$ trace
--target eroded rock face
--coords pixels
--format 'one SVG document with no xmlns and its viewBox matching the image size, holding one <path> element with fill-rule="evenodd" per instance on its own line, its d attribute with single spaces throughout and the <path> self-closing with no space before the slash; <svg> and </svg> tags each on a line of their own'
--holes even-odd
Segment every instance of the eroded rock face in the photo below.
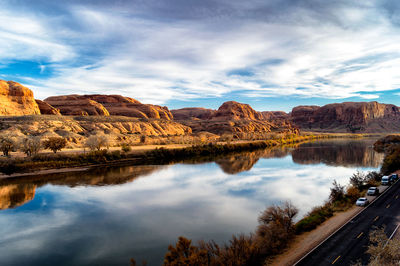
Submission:
<svg viewBox="0 0 400 266">
<path fill-rule="evenodd" d="M 240 120 L 244 119 L 255 120 L 261 120 L 263 119 L 262 115 L 258 112 L 255 111 L 250 105 L 246 104 L 239 103 L 234 101 L 230 101 L 223 103 L 219 108 L 213 117 L 213 119 L 218 120 L 218 119 L 225 120 Z"/>
<path fill-rule="evenodd" d="M 195 108 L 184 108 L 180 109 L 172 110 L 171 111 L 174 117 L 174 119 L 179 120 L 199 119 L 210 119 L 215 115 L 217 111 L 215 110 L 203 108 L 199 108 L 193 107 Z"/>
<path fill-rule="evenodd" d="M 81 95 L 67 95 L 63 96 L 54 96 L 46 98 L 44 101 L 50 105 L 60 110 L 62 115 L 83 115 L 81 116 L 94 115 L 108 116 L 110 115 L 106 108 L 101 104 L 86 97 Z"/>
<path fill-rule="evenodd" d="M 291 118 L 294 123 L 302 129 L 308 130 L 319 131 L 346 132 L 392 132 L 400 130 L 400 111 L 397 106 L 389 104 L 382 104 L 375 102 L 349 102 L 330 104 L 321 107 L 315 106 L 299 106 L 292 109 Z"/>
<path fill-rule="evenodd" d="M 289 114 L 285 112 L 281 111 L 264 111 L 260 113 L 262 114 L 263 120 L 271 121 L 279 119 L 284 119 L 289 120 L 290 118 Z"/>
<path fill-rule="evenodd" d="M 60 110 L 57 109 L 45 102 L 37 99 L 35 99 L 36 102 L 39 108 L 40 112 L 40 114 L 47 115 L 61 115 Z"/>
<path fill-rule="evenodd" d="M 143 104 L 136 100 L 131 98 L 118 95 L 76 95 L 56 96 L 45 99 L 46 102 L 55 107 L 60 109 L 61 113 L 64 115 L 113 115 L 143 118 L 161 119 L 172 120 L 173 116 L 167 107 L 163 107 L 149 104 Z"/>
<path fill-rule="evenodd" d="M 288 115 L 283 112 L 256 112 L 250 105 L 239 103 L 234 101 L 230 101 L 222 104 L 218 110 L 214 110 L 199 108 L 185 108 L 172 111 L 177 119 L 182 123 L 192 128 L 193 132 L 201 132 L 205 131 L 220 135 L 225 134 L 232 134 L 239 137 L 244 135 L 242 134 L 261 134 L 271 132 L 278 132 L 297 133 L 298 129 L 287 119 Z"/>
<path fill-rule="evenodd" d="M 29 115 L 40 114 L 39 108 L 33 96 L 33 92 L 29 89 L 16 82 L 0 80 L 0 115 L 9 115 L 13 116 L 20 115 Z"/>
</svg>

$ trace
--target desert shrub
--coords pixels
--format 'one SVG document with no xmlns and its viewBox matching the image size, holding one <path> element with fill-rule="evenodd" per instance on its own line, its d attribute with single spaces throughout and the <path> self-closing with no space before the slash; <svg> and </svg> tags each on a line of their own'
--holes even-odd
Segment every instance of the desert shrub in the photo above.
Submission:
<svg viewBox="0 0 400 266">
<path fill-rule="evenodd" d="M 362 190 L 365 186 L 364 184 L 367 180 L 366 175 L 359 171 L 355 172 L 350 178 L 350 183 L 351 185 L 359 190 Z"/>
<path fill-rule="evenodd" d="M 86 146 L 92 151 L 96 150 L 100 151 L 102 147 L 108 146 L 109 142 L 107 136 L 103 135 L 92 135 L 86 140 L 85 145 Z"/>
<path fill-rule="evenodd" d="M 3 153 L 3 155 L 8 157 L 10 156 L 10 152 L 15 151 L 16 151 L 17 146 L 16 142 L 13 137 L 12 137 L 8 135 L 3 135 L 1 136 L 0 137 L 0 149 Z"/>
<path fill-rule="evenodd" d="M 45 149 L 49 149 L 53 151 L 55 154 L 57 151 L 61 151 L 64 148 L 66 147 L 67 143 L 66 139 L 61 137 L 51 137 L 49 138 L 43 142 L 43 146 Z"/>
<path fill-rule="evenodd" d="M 381 167 L 381 173 L 385 175 L 389 174 L 400 168 L 400 147 L 394 147 L 390 149 L 385 156 Z"/>
<path fill-rule="evenodd" d="M 34 137 L 31 137 L 23 138 L 20 144 L 20 150 L 26 154 L 28 156 L 34 156 L 38 154 L 42 146 L 41 142 L 41 138 L 38 136 Z"/>
<path fill-rule="evenodd" d="M 351 201 L 353 202 L 358 199 L 358 198 L 362 196 L 362 194 L 360 190 L 356 187 L 352 185 L 350 185 L 347 189 L 346 193 L 346 197 Z"/>
<path fill-rule="evenodd" d="M 177 265 L 207 265 L 208 263 L 207 251 L 203 249 L 199 249 L 198 247 L 192 245 L 191 240 L 185 238 L 181 236 L 175 246 L 169 244 L 168 251 L 165 255 L 164 260 L 164 265 L 168 266 Z"/>
<path fill-rule="evenodd" d="M 373 171 L 369 172 L 366 176 L 366 179 L 369 185 L 376 185 L 381 181 L 382 175 L 382 174 L 375 171 Z"/>
<path fill-rule="evenodd" d="M 330 217 L 333 216 L 333 210 L 329 204 L 326 204 L 326 205 L 313 208 L 305 217 L 298 222 L 296 223 L 295 228 L 297 234 L 303 233 L 304 232 L 311 231 Z"/>
<path fill-rule="evenodd" d="M 335 179 L 332 184 L 334 186 L 330 188 L 330 194 L 329 198 L 330 202 L 334 203 L 334 202 L 343 200 L 345 195 L 344 190 L 344 186 L 340 185 Z"/>
<path fill-rule="evenodd" d="M 253 234 L 248 236 L 242 234 L 238 236 L 233 236 L 229 243 L 222 246 L 217 245 L 213 240 L 207 243 L 203 242 L 199 242 L 200 249 L 206 250 L 209 260 L 208 265 L 261 265 L 264 258 L 263 254 L 260 253 L 260 250 L 255 240 Z"/>
<path fill-rule="evenodd" d="M 131 146 L 125 143 L 124 142 L 121 146 L 121 150 L 126 153 L 126 152 L 130 152 L 131 150 Z"/>
<path fill-rule="evenodd" d="M 287 246 L 294 233 L 294 229 L 293 218 L 298 214 L 298 209 L 291 204 L 290 202 L 286 202 L 283 206 L 276 206 L 276 205 L 269 207 L 263 212 L 261 214 L 258 219 L 259 223 L 256 233 L 257 239 L 257 244 L 261 251 L 261 253 L 267 256 L 279 253 L 283 248 Z"/>
</svg>

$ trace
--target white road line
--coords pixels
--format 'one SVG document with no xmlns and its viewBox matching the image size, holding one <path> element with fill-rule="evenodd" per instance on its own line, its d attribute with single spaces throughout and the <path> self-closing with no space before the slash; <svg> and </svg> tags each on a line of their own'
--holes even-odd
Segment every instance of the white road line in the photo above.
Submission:
<svg viewBox="0 0 400 266">
<path fill-rule="evenodd" d="M 303 256 L 295 263 L 292 265 L 295 266 L 306 257 L 310 254 L 316 249 L 324 243 L 341 229 L 349 223 L 355 218 L 368 208 L 374 203 L 383 195 L 389 191 L 400 179 L 398 179 L 395 183 L 385 189 L 383 193 L 382 193 L 371 202 L 372 203 L 363 208 L 357 213 L 349 219 L 346 223 L 341 226 L 335 231 L 326 238 L 320 243 L 308 252 Z"/>
</svg>

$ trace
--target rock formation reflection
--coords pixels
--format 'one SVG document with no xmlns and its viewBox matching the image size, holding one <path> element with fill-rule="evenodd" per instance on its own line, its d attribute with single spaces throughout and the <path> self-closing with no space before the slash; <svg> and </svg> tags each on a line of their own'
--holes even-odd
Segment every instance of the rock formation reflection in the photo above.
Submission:
<svg viewBox="0 0 400 266">
<path fill-rule="evenodd" d="M 141 176 L 144 176 L 152 173 L 157 170 L 162 169 L 162 166 L 126 166 L 124 167 L 97 167 L 87 171 L 77 172 L 70 172 L 46 175 L 42 175 L 31 177 L 19 177 L 11 179 L 4 179 L 0 180 L 0 210 L 17 207 L 22 205 L 28 202 L 34 198 L 36 188 L 47 184 L 69 186 L 69 187 L 82 186 L 105 186 L 122 184 L 133 181 Z"/>
<path fill-rule="evenodd" d="M 12 184 L 0 186 L 0 210 L 18 207 L 32 200 L 35 195 L 35 191 L 37 186 L 33 184 Z"/>
<path fill-rule="evenodd" d="M 302 164 L 314 164 L 323 163 L 327 165 L 337 166 L 354 167 L 369 167 L 378 168 L 383 161 L 384 153 L 378 153 L 373 150 L 373 141 L 369 140 L 354 140 L 352 141 L 336 140 L 334 141 L 325 141 L 313 143 L 308 143 L 302 144 L 299 148 L 292 150 L 292 158 L 295 163 Z"/>
<path fill-rule="evenodd" d="M 383 155 L 373 150 L 372 144 L 374 140 L 334 140 L 332 141 L 321 141 L 308 143 L 292 146 L 285 146 L 251 152 L 236 153 L 225 156 L 202 158 L 192 158 L 181 163 L 189 164 L 213 162 L 219 165 L 223 172 L 234 175 L 238 173 L 251 170 L 256 163 L 262 158 L 266 159 L 273 158 L 280 158 L 291 155 L 294 163 L 301 164 L 317 164 L 321 163 L 333 166 L 358 167 L 369 167 L 378 168 L 383 160 Z M 86 171 L 78 172 L 70 172 L 29 177 L 20 177 L 12 179 L 4 179 L 0 180 L 0 210 L 17 207 L 20 206 L 34 198 L 36 188 L 48 184 L 73 187 L 78 186 L 102 186 L 117 185 L 132 182 L 141 176 L 145 176 L 168 166 L 161 166 L 145 165 L 143 166 L 125 166 L 103 167 L 96 167 Z"/>
<path fill-rule="evenodd" d="M 232 174 L 236 174 L 240 172 L 252 170 L 250 169 L 258 162 L 260 158 L 281 158 L 287 156 L 290 152 L 291 148 L 287 146 L 282 146 L 284 147 L 279 147 L 271 149 L 260 150 L 252 152 L 245 152 L 228 156 L 221 158 L 216 159 L 215 161 L 225 173 Z"/>
</svg>

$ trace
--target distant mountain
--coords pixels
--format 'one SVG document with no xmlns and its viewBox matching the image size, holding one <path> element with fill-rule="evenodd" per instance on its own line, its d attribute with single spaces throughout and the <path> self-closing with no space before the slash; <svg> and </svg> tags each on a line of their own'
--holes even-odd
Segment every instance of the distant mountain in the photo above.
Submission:
<svg viewBox="0 0 400 266">
<path fill-rule="evenodd" d="M 391 104 L 382 104 L 374 101 L 372 102 L 349 102 L 329 104 L 321 107 L 317 106 L 299 106 L 292 109 L 289 119 L 302 130 L 312 131 L 333 132 L 371 133 L 388 132 L 395 132 L 400 130 L 400 108 Z"/>
</svg>

